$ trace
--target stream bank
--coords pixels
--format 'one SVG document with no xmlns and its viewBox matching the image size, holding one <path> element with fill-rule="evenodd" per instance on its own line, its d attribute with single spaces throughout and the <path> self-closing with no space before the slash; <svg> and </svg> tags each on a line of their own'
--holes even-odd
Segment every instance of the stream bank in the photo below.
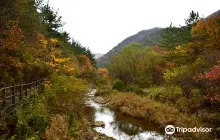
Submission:
<svg viewBox="0 0 220 140">
<path fill-rule="evenodd" d="M 118 140 L 131 140 L 129 139 L 135 140 L 139 140 L 154 139 L 161 140 L 165 138 L 164 131 L 163 129 L 160 129 L 149 121 L 145 121 L 141 120 L 135 118 L 124 114 L 119 111 L 115 111 L 106 106 L 106 105 L 110 101 L 104 99 L 100 97 L 94 97 L 96 91 L 97 90 L 93 89 L 89 92 L 88 96 L 90 96 L 86 102 L 85 114 L 89 116 L 93 116 L 94 123 L 95 122 L 99 121 L 104 123 L 104 126 L 96 127 L 94 127 L 94 130 L 99 133 L 100 133 Z"/>
</svg>

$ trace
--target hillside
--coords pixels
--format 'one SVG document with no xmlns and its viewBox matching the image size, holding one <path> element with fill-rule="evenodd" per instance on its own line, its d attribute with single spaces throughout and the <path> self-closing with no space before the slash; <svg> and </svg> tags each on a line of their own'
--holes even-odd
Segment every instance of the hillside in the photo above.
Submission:
<svg viewBox="0 0 220 140">
<path fill-rule="evenodd" d="M 109 62 L 114 55 L 118 52 L 122 51 L 123 47 L 130 44 L 134 42 L 138 42 L 146 46 L 151 46 L 156 45 L 158 40 L 159 40 L 161 32 L 163 31 L 162 28 L 154 28 L 152 29 L 144 30 L 139 32 L 136 34 L 129 37 L 125 39 L 111 50 L 108 53 L 97 59 L 97 65 L 98 67 L 102 67 L 109 63 Z"/>
<path fill-rule="evenodd" d="M 215 16 L 220 15 L 220 10 L 217 11 L 206 17 L 209 18 Z"/>
<path fill-rule="evenodd" d="M 103 67 L 107 65 L 110 61 L 113 56 L 117 53 L 122 51 L 123 47 L 130 44 L 134 42 L 138 42 L 145 46 L 150 46 L 157 45 L 157 42 L 160 38 L 160 34 L 164 31 L 162 30 L 164 29 L 156 27 L 158 28 L 154 28 L 146 30 L 141 31 L 134 35 L 130 36 L 129 37 L 125 39 L 112 49 L 107 53 L 103 55 L 103 56 L 96 59 L 96 62 L 98 67 Z M 219 15 L 220 14 L 220 10 L 219 10 L 215 12 L 206 17 L 207 18 L 208 18 Z"/>
</svg>

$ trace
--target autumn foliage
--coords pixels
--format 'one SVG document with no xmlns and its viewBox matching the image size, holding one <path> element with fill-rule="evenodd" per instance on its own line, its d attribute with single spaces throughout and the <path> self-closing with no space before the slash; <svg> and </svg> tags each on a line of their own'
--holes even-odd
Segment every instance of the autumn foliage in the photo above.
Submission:
<svg viewBox="0 0 220 140">
<path fill-rule="evenodd" d="M 203 19 L 198 22 L 197 25 L 192 28 L 192 33 L 194 37 L 199 38 L 200 42 L 201 40 L 200 45 L 202 42 L 202 46 L 205 47 L 210 47 L 218 49 L 220 48 L 220 17 L 219 15 L 217 16 L 211 17 L 207 19 Z"/>
<path fill-rule="evenodd" d="M 109 74 L 108 70 L 104 68 L 100 68 L 97 70 L 98 74 L 102 77 L 107 77 Z"/>
<path fill-rule="evenodd" d="M 6 27 L 8 28 L 3 32 L 2 37 L 1 39 L 0 37 L 0 49 L 15 50 L 17 50 L 20 46 L 23 42 L 24 44 L 24 38 L 25 38 L 21 30 L 18 25 L 18 21 L 10 21 Z"/>
</svg>

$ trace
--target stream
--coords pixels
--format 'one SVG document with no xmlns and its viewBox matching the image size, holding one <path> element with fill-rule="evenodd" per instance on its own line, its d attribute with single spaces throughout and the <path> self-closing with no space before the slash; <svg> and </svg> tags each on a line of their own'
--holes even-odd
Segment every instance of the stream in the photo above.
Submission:
<svg viewBox="0 0 220 140">
<path fill-rule="evenodd" d="M 107 107 L 93 101 L 93 98 L 96 92 L 96 89 L 91 89 L 88 94 L 89 97 L 85 104 L 86 104 L 86 109 L 85 111 L 87 115 L 92 115 L 94 119 L 95 123 L 97 121 L 101 121 L 105 123 L 105 127 L 97 127 L 93 128 L 98 132 L 118 140 L 160 140 L 164 139 L 164 130 L 158 129 L 155 125 L 150 122 L 145 121 L 141 121 L 129 116 L 123 114 L 119 112 L 115 111 L 112 110 Z"/>
</svg>

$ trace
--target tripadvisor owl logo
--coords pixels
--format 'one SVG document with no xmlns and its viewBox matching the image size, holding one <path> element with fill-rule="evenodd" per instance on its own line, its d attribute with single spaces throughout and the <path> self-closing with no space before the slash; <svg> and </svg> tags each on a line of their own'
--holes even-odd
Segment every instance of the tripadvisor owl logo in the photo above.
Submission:
<svg viewBox="0 0 220 140">
<path fill-rule="evenodd" d="M 172 125 L 167 125 L 165 128 L 166 135 L 167 134 L 173 134 L 175 131 L 175 127 Z"/>
</svg>

